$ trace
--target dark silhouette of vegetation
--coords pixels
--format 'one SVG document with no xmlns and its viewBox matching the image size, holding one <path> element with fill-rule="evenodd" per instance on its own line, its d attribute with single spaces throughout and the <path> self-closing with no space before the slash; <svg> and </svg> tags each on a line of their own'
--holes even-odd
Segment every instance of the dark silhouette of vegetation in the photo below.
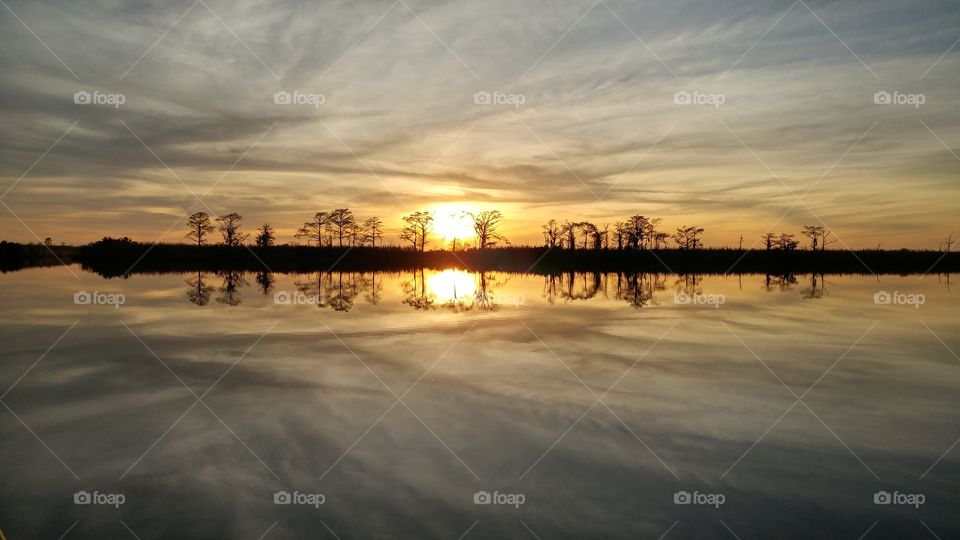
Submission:
<svg viewBox="0 0 960 540">
<path fill-rule="evenodd" d="M 338 208 L 329 213 L 328 221 L 338 240 L 338 246 L 342 247 L 345 236 L 349 239 L 351 230 L 356 223 L 352 211 L 346 208 Z"/>
<path fill-rule="evenodd" d="M 249 247 L 233 248 L 222 245 L 181 245 L 136 243 L 129 240 L 105 239 L 76 249 L 72 257 L 86 268 L 108 276 L 122 276 L 132 269 L 137 272 L 213 272 L 228 269 L 253 271 L 306 272 L 334 268 L 345 271 L 406 270 L 418 268 L 454 268 L 541 273 L 568 271 L 698 273 L 759 273 L 777 275 L 788 273 L 942 273 L 960 270 L 960 254 L 937 251 L 817 250 L 741 250 L 734 248 L 634 250 L 577 250 L 522 247 L 507 247 L 484 249 L 418 251 L 396 247 L 326 247 L 279 245 L 269 248 Z"/>
<path fill-rule="evenodd" d="M 473 225 L 473 229 L 477 239 L 477 245 L 480 249 L 484 249 L 494 247 L 500 241 L 506 242 L 506 238 L 498 233 L 503 220 L 503 216 L 501 212 L 497 210 L 487 210 L 475 213 L 468 212 L 467 215 L 472 219 Z"/>
<path fill-rule="evenodd" d="M 825 227 L 809 225 L 800 233 L 809 241 L 809 250 L 800 250 L 793 233 L 765 233 L 762 250 L 743 249 L 742 238 L 737 248 L 704 248 L 703 226 L 680 226 L 673 235 L 661 230 L 661 219 L 635 215 L 603 227 L 589 221 L 550 220 L 542 227 L 543 247 L 511 247 L 501 232 L 504 216 L 498 209 L 464 214 L 471 217 L 476 238 L 476 248 L 426 251 L 436 222 L 429 211 L 417 211 L 403 217 L 399 237 L 404 247 L 385 246 L 383 222 L 377 216 L 359 221 L 348 207 L 328 211 L 320 211 L 298 229 L 294 238 L 306 240 L 306 245 L 279 244 L 273 227 L 265 223 L 258 229 L 251 245 L 241 229 L 242 216 L 235 212 L 212 219 L 200 211 L 189 217 L 187 236 L 193 244 L 143 244 L 126 238 L 107 238 L 82 247 L 54 246 L 52 242 L 32 244 L 0 243 L 0 270 L 75 262 L 105 275 L 116 276 L 132 271 L 164 271 L 215 272 L 228 270 L 315 271 L 336 265 L 339 270 L 406 270 L 419 267 L 543 272 L 563 271 L 705 273 L 756 272 L 780 275 L 791 272 L 816 273 L 937 273 L 954 271 L 960 266 L 951 233 L 937 251 L 879 250 L 827 250 L 836 241 Z M 211 232 L 219 230 L 224 242 L 214 245 L 207 240 Z"/>
<path fill-rule="evenodd" d="M 383 236 L 382 226 L 383 224 L 381 219 L 377 217 L 372 217 L 365 220 L 363 226 L 363 243 L 365 246 L 368 242 L 371 247 L 376 247 L 378 242 L 382 242 Z"/>
<path fill-rule="evenodd" d="M 317 212 L 311 221 L 308 221 L 296 232 L 295 237 L 300 238 L 306 238 L 310 241 L 316 241 L 318 247 L 323 246 L 324 235 L 327 231 L 329 220 L 329 214 L 326 212 Z"/>
<path fill-rule="evenodd" d="M 248 239 L 249 235 L 241 232 L 240 227 L 243 216 L 233 211 L 232 213 L 221 216 L 216 219 L 217 229 L 222 235 L 224 245 L 231 247 L 241 246 Z"/>
<path fill-rule="evenodd" d="M 254 244 L 258 247 L 265 248 L 272 247 L 275 243 L 275 233 L 273 228 L 268 224 L 265 223 L 258 229 Z"/>
<path fill-rule="evenodd" d="M 676 229 L 676 233 L 672 236 L 674 241 L 680 249 L 692 250 L 704 247 L 700 238 L 704 231 L 703 227 L 691 226 L 683 226 Z"/>
<path fill-rule="evenodd" d="M 836 242 L 836 239 L 829 239 L 829 236 L 833 233 L 822 226 L 812 226 L 808 225 L 803 227 L 801 234 L 809 239 L 810 243 L 810 249 L 814 251 L 818 249 L 825 250 L 827 246 Z"/>
<path fill-rule="evenodd" d="M 209 215 L 205 212 L 198 212 L 189 216 L 187 224 L 189 231 L 185 237 L 196 241 L 197 245 L 204 245 L 207 235 L 217 229 L 211 222 Z"/>
<path fill-rule="evenodd" d="M 404 224 L 400 237 L 402 241 L 411 242 L 413 250 L 425 251 L 429 235 L 432 231 L 434 218 L 429 212 L 421 211 L 417 211 L 408 215 L 403 218 Z"/>
</svg>

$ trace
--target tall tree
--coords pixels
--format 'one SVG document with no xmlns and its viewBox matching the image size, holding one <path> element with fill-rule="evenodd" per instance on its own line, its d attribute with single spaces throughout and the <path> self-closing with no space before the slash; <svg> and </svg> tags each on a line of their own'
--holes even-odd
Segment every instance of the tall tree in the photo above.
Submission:
<svg viewBox="0 0 960 540">
<path fill-rule="evenodd" d="M 255 244 L 259 247 L 272 247 L 275 243 L 275 232 L 272 226 L 266 223 L 264 223 L 261 227 L 257 229 L 257 234 L 255 238 Z"/>
<path fill-rule="evenodd" d="M 594 238 L 598 228 L 592 223 L 584 221 L 575 224 L 583 238 L 583 249 L 590 249 L 590 243 Z"/>
<path fill-rule="evenodd" d="M 417 211 L 404 217 L 402 217 L 405 224 L 401 232 L 401 240 L 407 241 L 411 241 L 415 250 L 425 251 L 425 247 L 428 241 L 428 237 L 433 229 L 433 217 L 431 213 L 423 211 Z"/>
<path fill-rule="evenodd" d="M 626 235 L 625 227 L 624 223 L 618 221 L 613 224 L 613 234 L 616 241 L 616 245 L 618 250 L 622 250 L 624 246 L 624 242 Z"/>
<path fill-rule="evenodd" d="M 317 212 L 311 221 L 305 222 L 295 235 L 298 238 L 308 238 L 308 243 L 312 240 L 317 242 L 317 247 L 321 246 L 323 242 L 323 238 L 330 215 L 326 212 Z"/>
<path fill-rule="evenodd" d="M 487 210 L 476 213 L 467 212 L 473 222 L 473 227 L 477 240 L 479 248 L 482 249 L 494 246 L 499 241 L 506 241 L 505 237 L 499 234 L 499 228 L 503 219 L 502 213 L 497 210 Z"/>
<path fill-rule="evenodd" d="M 329 213 L 329 221 L 338 239 L 338 245 L 342 247 L 347 232 L 356 221 L 351 210 L 344 208 L 338 208 Z"/>
<path fill-rule="evenodd" d="M 576 249 L 576 234 L 577 224 L 569 221 L 565 219 L 562 229 L 562 233 L 566 238 L 566 248 L 571 250 Z"/>
<path fill-rule="evenodd" d="M 674 240 L 681 249 L 696 249 L 702 247 L 702 242 L 700 238 L 704 231 L 703 227 L 693 226 L 683 226 L 676 229 L 676 233 L 673 237 Z"/>
<path fill-rule="evenodd" d="M 789 233 L 783 233 L 775 240 L 775 245 L 778 249 L 786 251 L 792 251 L 797 248 L 798 242 L 794 239 L 794 235 Z"/>
<path fill-rule="evenodd" d="M 376 247 L 378 241 L 382 240 L 383 236 L 382 229 L 382 220 L 377 217 L 372 217 L 365 220 L 363 225 L 364 233 L 363 240 L 364 238 L 364 243 L 369 242 L 372 247 Z"/>
<path fill-rule="evenodd" d="M 650 226 L 648 218 L 641 215 L 635 215 L 628 218 L 626 223 L 628 234 L 629 245 L 634 249 L 642 249 L 646 244 L 646 234 Z"/>
<path fill-rule="evenodd" d="M 216 219 L 217 224 L 217 228 L 221 234 L 225 245 L 233 247 L 240 246 L 250 235 L 240 232 L 240 228 L 242 216 L 234 211 L 232 213 L 221 216 Z"/>
<path fill-rule="evenodd" d="M 551 248 L 558 247 L 562 242 L 562 236 L 563 234 L 562 227 L 557 224 L 556 220 L 552 219 L 548 221 L 548 223 L 542 226 L 544 239 L 546 247 Z"/>
<path fill-rule="evenodd" d="M 763 241 L 765 246 L 765 250 L 769 251 L 773 248 L 776 241 L 776 235 L 771 232 L 766 232 L 761 238 Z"/>
<path fill-rule="evenodd" d="M 197 212 L 189 216 L 187 224 L 189 231 L 185 237 L 196 241 L 198 245 L 203 245 L 208 234 L 216 230 L 210 219 L 209 215 L 205 212 Z"/>
<path fill-rule="evenodd" d="M 815 252 L 818 248 L 819 240 L 824 231 L 824 227 L 820 226 L 812 226 L 808 225 L 803 227 L 801 234 L 809 239 L 810 243 L 810 249 Z"/>
</svg>

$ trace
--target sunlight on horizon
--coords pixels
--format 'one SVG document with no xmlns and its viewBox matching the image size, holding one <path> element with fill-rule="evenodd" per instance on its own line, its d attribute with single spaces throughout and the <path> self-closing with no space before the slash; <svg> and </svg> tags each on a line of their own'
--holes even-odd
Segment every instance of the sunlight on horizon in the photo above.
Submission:
<svg viewBox="0 0 960 540">
<path fill-rule="evenodd" d="M 471 210 L 460 205 L 444 205 L 437 207 L 434 211 L 434 221 L 435 233 L 442 238 L 443 243 L 451 242 L 455 239 L 460 241 L 473 239 L 475 236 L 471 220 L 465 213 Z"/>
</svg>

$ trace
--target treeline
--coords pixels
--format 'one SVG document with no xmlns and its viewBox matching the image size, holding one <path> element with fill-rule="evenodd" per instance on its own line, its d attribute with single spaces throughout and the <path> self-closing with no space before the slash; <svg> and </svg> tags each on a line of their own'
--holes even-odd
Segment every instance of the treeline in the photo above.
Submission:
<svg viewBox="0 0 960 540">
<path fill-rule="evenodd" d="M 569 249 L 659 250 L 674 247 L 685 250 L 703 249 L 704 228 L 696 225 L 677 227 L 673 233 L 660 230 L 662 219 L 635 215 L 621 221 L 600 226 L 588 221 L 559 221 L 552 219 L 542 226 L 543 247 Z M 299 228 L 294 236 L 318 247 L 383 247 L 383 222 L 379 217 L 359 218 L 347 207 L 328 211 L 319 211 Z M 241 231 L 242 216 L 235 212 L 212 218 L 205 212 L 196 212 L 189 217 L 186 237 L 200 246 L 211 244 L 209 235 L 218 231 L 222 238 L 221 245 L 233 247 L 247 245 L 250 235 Z M 484 249 L 511 244 L 501 232 L 504 216 L 498 209 L 476 212 L 462 212 L 456 218 L 468 221 L 474 233 L 473 247 Z M 423 253 L 431 242 L 436 222 L 434 212 L 416 211 L 402 218 L 399 240 L 402 245 Z M 824 226 L 805 226 L 800 234 L 808 240 L 810 251 L 822 251 L 837 241 Z M 791 232 L 776 234 L 769 232 L 760 237 L 766 250 L 792 251 L 799 248 L 800 243 Z M 263 223 L 255 232 L 251 246 L 271 247 L 277 244 L 275 229 L 268 223 Z M 448 247 L 455 250 L 471 247 L 458 237 Z"/>
<path fill-rule="evenodd" d="M 383 221 L 376 216 L 360 220 L 349 208 L 339 208 L 329 211 L 318 211 L 296 231 L 294 238 L 306 240 L 307 244 L 319 247 L 377 247 L 383 245 Z M 241 231 L 242 216 L 235 212 L 214 218 L 205 212 L 197 212 L 190 216 L 187 223 L 188 231 L 185 237 L 200 246 L 211 244 L 210 235 L 217 231 L 222 237 L 221 245 L 233 247 L 247 245 L 250 235 Z M 422 253 L 430 243 L 435 226 L 435 216 L 431 211 L 417 211 L 403 217 L 399 238 L 400 243 Z M 476 239 L 476 248 L 489 248 L 507 240 L 498 232 L 504 216 L 498 210 L 489 210 L 480 212 L 463 212 L 459 218 L 470 220 Z M 251 245 L 259 247 L 270 247 L 277 244 L 275 229 L 268 223 L 263 223 L 256 231 Z"/>
</svg>

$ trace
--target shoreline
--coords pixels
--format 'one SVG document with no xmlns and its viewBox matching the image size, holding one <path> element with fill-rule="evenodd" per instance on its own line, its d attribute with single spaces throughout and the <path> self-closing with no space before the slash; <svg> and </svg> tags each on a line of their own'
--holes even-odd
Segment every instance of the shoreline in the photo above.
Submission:
<svg viewBox="0 0 960 540">
<path fill-rule="evenodd" d="M 640 250 L 568 249 L 537 247 L 509 247 L 484 249 L 417 251 L 393 247 L 315 247 L 311 246 L 231 247 L 218 245 L 148 244 L 129 241 L 103 241 L 83 246 L 49 246 L 3 243 L 0 249 L 0 270 L 9 271 L 32 267 L 79 263 L 83 269 L 109 278 L 141 273 L 238 271 L 291 273 L 344 271 L 399 271 L 423 268 L 437 269 L 456 268 L 471 271 L 496 271 L 539 274 L 557 274 L 567 272 L 702 274 L 903 274 L 960 273 L 960 253 L 935 251 L 897 250 L 837 250 L 815 251 L 744 250 L 724 248 Z"/>
</svg>

